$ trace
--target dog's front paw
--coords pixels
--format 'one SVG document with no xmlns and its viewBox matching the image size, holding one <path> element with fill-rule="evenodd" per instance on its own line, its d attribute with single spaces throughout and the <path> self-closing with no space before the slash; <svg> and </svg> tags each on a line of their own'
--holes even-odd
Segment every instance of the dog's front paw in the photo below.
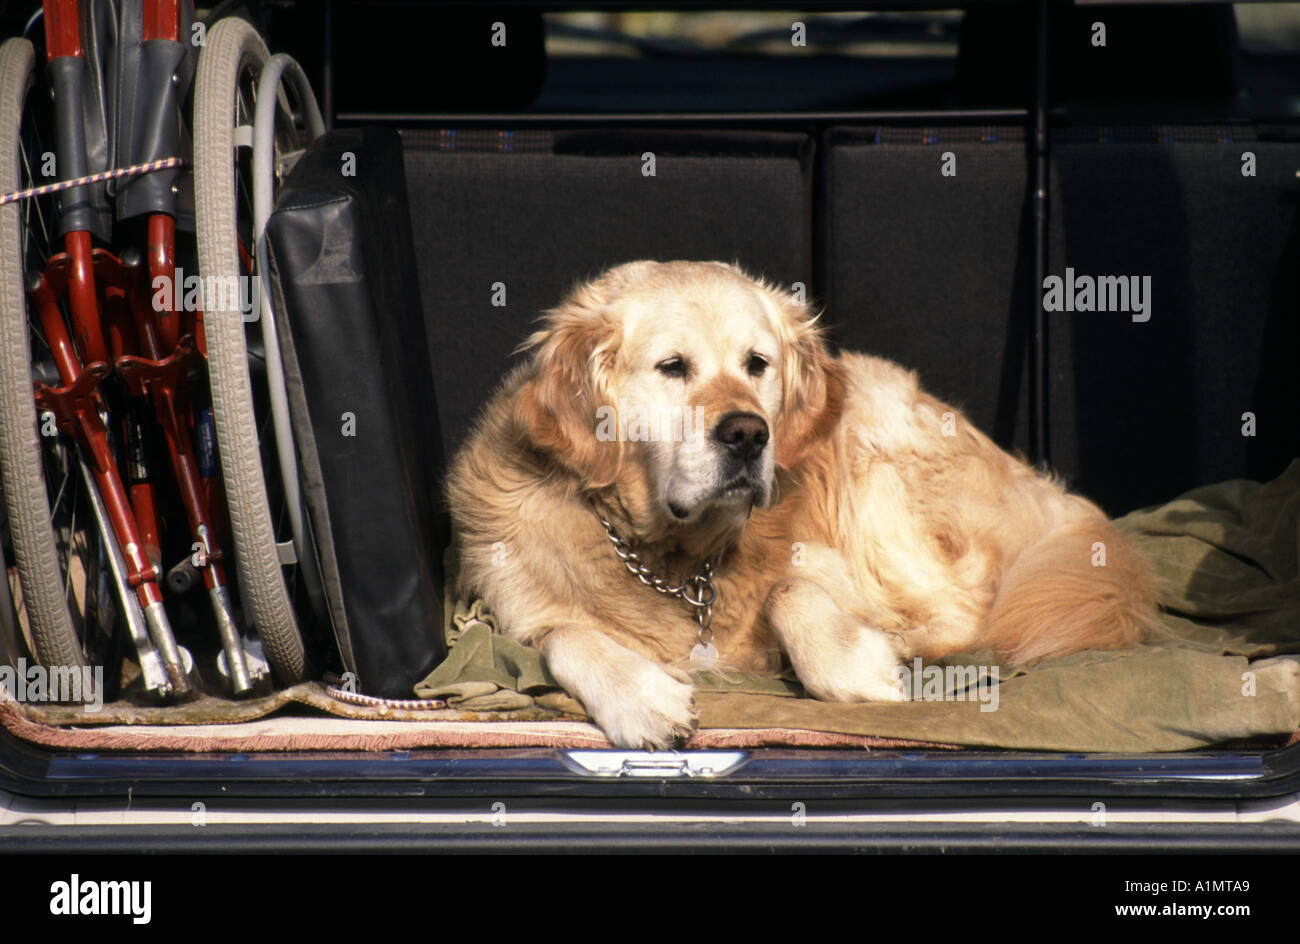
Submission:
<svg viewBox="0 0 1300 944">
<path fill-rule="evenodd" d="M 812 660 L 812 664 L 796 667 L 797 674 L 806 689 L 815 697 L 824 701 L 853 703 L 861 702 L 907 701 L 897 670 L 899 663 L 897 638 L 893 635 L 859 624 L 840 627 L 834 637 L 838 645 L 827 649 L 825 657 Z"/>
<path fill-rule="evenodd" d="M 580 699 L 595 722 L 616 747 L 651 750 L 668 748 L 689 738 L 695 722 L 691 686 L 672 677 L 654 661 L 621 645 L 600 631 L 575 627 L 552 632 L 541 644 L 553 677 L 572 695 Z"/>
<path fill-rule="evenodd" d="M 631 749 L 658 750 L 681 745 L 691 736 L 696 721 L 692 687 L 672 678 L 660 668 L 647 660 L 643 660 L 642 664 L 626 674 L 626 687 L 616 687 L 607 698 L 597 697 L 589 700 L 586 707 L 614 746 Z"/>
</svg>

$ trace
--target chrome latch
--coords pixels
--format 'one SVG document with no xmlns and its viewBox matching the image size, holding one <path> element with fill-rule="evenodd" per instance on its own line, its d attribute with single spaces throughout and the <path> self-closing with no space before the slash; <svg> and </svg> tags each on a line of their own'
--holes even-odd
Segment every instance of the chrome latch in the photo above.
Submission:
<svg viewBox="0 0 1300 944">
<path fill-rule="evenodd" d="M 577 772 L 598 777 L 710 778 L 729 775 L 749 757 L 746 752 L 708 751 L 676 752 L 612 751 L 577 751 L 564 751 L 563 758 L 567 766 Z"/>
</svg>

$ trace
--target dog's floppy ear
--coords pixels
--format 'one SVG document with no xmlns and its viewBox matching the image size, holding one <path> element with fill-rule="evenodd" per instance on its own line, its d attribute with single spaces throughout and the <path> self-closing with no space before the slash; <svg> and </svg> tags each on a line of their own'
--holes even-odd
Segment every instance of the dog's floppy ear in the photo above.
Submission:
<svg viewBox="0 0 1300 944">
<path fill-rule="evenodd" d="M 515 399 L 515 417 L 533 444 L 595 489 L 614 482 L 621 466 L 623 445 L 617 438 L 597 436 L 601 427 L 597 410 L 603 405 L 613 407 L 608 384 L 618 337 L 617 322 L 605 311 L 605 300 L 598 282 L 577 288 L 561 305 L 546 314 L 544 326 L 521 345 L 521 349 L 534 349 L 533 367 Z"/>
<path fill-rule="evenodd" d="M 775 431 L 775 456 L 777 464 L 788 469 L 796 467 L 805 457 L 812 446 L 833 429 L 842 411 L 844 387 L 842 366 L 829 352 L 816 317 L 807 308 L 788 296 L 773 290 L 768 299 L 778 307 L 778 321 L 782 342 L 783 400 Z"/>
</svg>

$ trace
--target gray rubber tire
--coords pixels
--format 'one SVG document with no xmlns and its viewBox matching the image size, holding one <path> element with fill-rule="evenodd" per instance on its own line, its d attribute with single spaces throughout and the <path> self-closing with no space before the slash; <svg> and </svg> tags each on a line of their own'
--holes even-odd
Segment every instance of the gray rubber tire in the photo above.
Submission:
<svg viewBox="0 0 1300 944">
<path fill-rule="evenodd" d="M 43 470 L 33 386 L 24 276 L 21 201 L 0 206 L 0 467 L 17 568 L 36 659 L 45 666 L 83 666 L 85 661 L 63 594 L 64 579 L 56 548 Z M 0 193 L 16 190 L 22 186 L 20 148 L 23 107 L 34 79 L 35 55 L 31 42 L 18 36 L 0 45 L 0 182 Z"/>
<path fill-rule="evenodd" d="M 268 658 L 283 685 L 302 681 L 306 671 L 304 649 L 279 558 L 264 478 L 248 367 L 243 318 L 237 299 L 227 299 L 227 307 L 203 312 L 214 417 L 245 614 L 261 638 Z M 257 70 L 270 55 L 263 41 L 249 22 L 234 17 L 221 20 L 209 30 L 200 54 L 195 89 L 194 128 L 195 199 L 199 265 L 204 285 L 241 276 L 238 250 L 234 128 L 239 77 L 247 69 Z"/>
</svg>

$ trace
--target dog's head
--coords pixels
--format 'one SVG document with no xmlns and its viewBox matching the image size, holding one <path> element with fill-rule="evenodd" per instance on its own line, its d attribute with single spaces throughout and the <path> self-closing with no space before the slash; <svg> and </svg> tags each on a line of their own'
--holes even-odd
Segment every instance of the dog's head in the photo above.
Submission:
<svg viewBox="0 0 1300 944">
<path fill-rule="evenodd" d="M 796 468 L 816 439 L 828 434 L 838 416 L 843 392 L 838 364 L 828 353 L 813 315 L 791 297 L 723 263 L 637 262 L 619 266 L 574 291 L 545 317 L 544 324 L 523 346 L 534 349 L 533 365 L 515 400 L 515 417 L 533 443 L 578 477 L 587 488 L 633 487 L 644 494 L 634 503 L 669 522 L 690 523 L 706 515 L 742 518 L 755 506 L 773 501 L 775 467 Z"/>
</svg>

